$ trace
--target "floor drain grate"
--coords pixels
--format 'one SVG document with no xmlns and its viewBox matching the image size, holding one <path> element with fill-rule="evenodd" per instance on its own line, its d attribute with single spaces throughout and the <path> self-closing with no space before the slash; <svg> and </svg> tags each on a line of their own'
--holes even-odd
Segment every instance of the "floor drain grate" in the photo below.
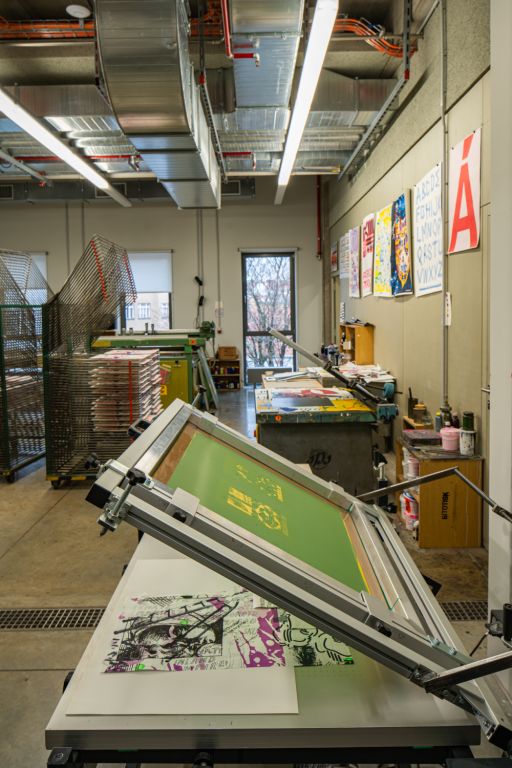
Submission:
<svg viewBox="0 0 512 768">
<path fill-rule="evenodd" d="M 488 605 L 487 601 L 482 600 L 478 601 L 463 601 L 445 602 L 441 603 L 443 609 L 447 617 L 451 621 L 471 621 L 475 620 L 482 621 L 487 621 L 488 617 Z"/>
<path fill-rule="evenodd" d="M 39 609 L 0 609 L 0 631 L 13 630 L 13 631 L 32 630 L 84 629 L 91 629 L 96 628 L 104 612 L 104 608 L 41 608 Z"/>
</svg>

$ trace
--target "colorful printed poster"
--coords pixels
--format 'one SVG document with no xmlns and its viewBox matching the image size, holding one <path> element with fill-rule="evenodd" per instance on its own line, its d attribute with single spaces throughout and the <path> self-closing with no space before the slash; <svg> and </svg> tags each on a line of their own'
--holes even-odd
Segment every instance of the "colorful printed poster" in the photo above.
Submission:
<svg viewBox="0 0 512 768">
<path fill-rule="evenodd" d="M 443 290 L 443 215 L 441 197 L 443 178 L 441 163 L 426 174 L 414 187 L 413 203 L 414 289 L 416 296 L 426 296 L 430 293 L 436 293 Z"/>
<path fill-rule="evenodd" d="M 449 240 L 448 253 L 454 253 L 476 248 L 478 247 L 480 234 L 480 163 L 481 129 L 479 128 L 450 150 L 449 175 Z"/>
<path fill-rule="evenodd" d="M 361 246 L 361 276 L 362 298 L 372 294 L 373 290 L 373 271 L 374 251 L 375 229 L 375 215 L 372 213 L 363 219 L 362 227 Z"/>
<path fill-rule="evenodd" d="M 409 204 L 409 191 L 401 195 L 393 202 L 392 215 L 392 246 L 391 279 L 392 292 L 393 296 L 413 293 L 412 276 L 412 259 L 409 223 L 410 219 Z"/>
<path fill-rule="evenodd" d="M 211 595 L 166 596 L 133 598 L 131 609 L 119 616 L 119 623 L 114 632 L 104 666 L 107 673 L 154 671 L 179 673 L 233 669 L 297 666 L 353 665 L 351 650 L 343 643 L 334 640 L 324 632 L 263 601 L 244 589 L 234 592 Z"/>
<path fill-rule="evenodd" d="M 344 279 L 349 277 L 350 273 L 349 244 L 349 233 L 347 233 L 339 239 L 339 275 L 340 279 Z"/>
<path fill-rule="evenodd" d="M 351 298 L 360 298 L 360 273 L 359 250 L 359 226 L 349 229 L 349 251 L 350 271 L 349 294 Z"/>
<path fill-rule="evenodd" d="M 374 268 L 374 276 L 373 287 L 375 296 L 384 297 L 392 297 L 391 276 L 392 234 L 392 203 L 382 209 L 376 214 L 375 229 Z"/>
<path fill-rule="evenodd" d="M 330 253 L 331 273 L 334 273 L 338 271 L 338 243 L 336 240 L 331 246 Z"/>
</svg>

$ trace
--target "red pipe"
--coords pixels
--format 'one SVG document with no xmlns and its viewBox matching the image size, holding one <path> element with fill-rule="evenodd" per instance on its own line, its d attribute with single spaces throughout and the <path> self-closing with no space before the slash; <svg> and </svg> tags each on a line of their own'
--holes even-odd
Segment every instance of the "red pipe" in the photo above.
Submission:
<svg viewBox="0 0 512 768">
<path fill-rule="evenodd" d="M 317 256 L 321 259 L 323 254 L 322 239 L 322 200 L 321 181 L 321 177 L 322 176 L 318 175 L 316 181 L 316 191 L 317 213 Z"/>
<path fill-rule="evenodd" d="M 255 153 L 251 151 L 229 151 L 221 153 L 225 157 L 252 157 L 252 170 L 256 170 L 257 165 Z"/>
<path fill-rule="evenodd" d="M 233 54 L 231 46 L 231 35 L 229 19 L 228 0 L 220 0 L 221 2 L 222 21 L 223 25 L 225 42 L 225 48 L 226 56 L 231 59 L 233 58 Z"/>
<path fill-rule="evenodd" d="M 95 22 L 92 20 L 81 23 L 72 21 L 32 21 L 28 22 L 16 21 L 8 21 L 2 18 L 0 21 L 0 39 L 72 39 L 95 38 Z"/>
<path fill-rule="evenodd" d="M 65 162 L 58 156 L 51 155 L 49 156 L 15 156 L 14 159 L 29 163 L 36 163 Z M 117 160 L 131 159 L 132 157 L 140 158 L 140 155 L 126 154 L 114 154 L 110 155 L 83 155 L 83 159 L 94 161 Z"/>
</svg>

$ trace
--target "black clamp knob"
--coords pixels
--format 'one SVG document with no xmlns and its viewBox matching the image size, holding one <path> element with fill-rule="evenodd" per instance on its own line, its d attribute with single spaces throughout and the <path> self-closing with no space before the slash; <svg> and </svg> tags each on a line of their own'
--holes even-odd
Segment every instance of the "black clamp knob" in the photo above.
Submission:
<svg viewBox="0 0 512 768">
<path fill-rule="evenodd" d="M 85 461 L 85 468 L 88 469 L 97 469 L 101 466 L 100 465 L 99 459 L 97 455 L 98 454 L 92 453 L 87 456 L 87 457 Z"/>
<path fill-rule="evenodd" d="M 128 480 L 130 486 L 135 486 L 135 485 L 144 483 L 146 480 L 146 474 L 142 471 L 136 468 L 133 468 L 128 471 L 126 476 Z"/>
</svg>

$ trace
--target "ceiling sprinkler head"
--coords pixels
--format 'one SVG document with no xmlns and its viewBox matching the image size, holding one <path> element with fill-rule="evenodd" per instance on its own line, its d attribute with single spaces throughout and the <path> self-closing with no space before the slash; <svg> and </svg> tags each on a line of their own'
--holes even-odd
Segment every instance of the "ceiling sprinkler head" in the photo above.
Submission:
<svg viewBox="0 0 512 768">
<path fill-rule="evenodd" d="M 87 5 L 79 4 L 71 4 L 66 7 L 66 12 L 71 16 L 77 19 L 84 19 L 88 18 L 91 14 L 91 10 Z"/>
</svg>

